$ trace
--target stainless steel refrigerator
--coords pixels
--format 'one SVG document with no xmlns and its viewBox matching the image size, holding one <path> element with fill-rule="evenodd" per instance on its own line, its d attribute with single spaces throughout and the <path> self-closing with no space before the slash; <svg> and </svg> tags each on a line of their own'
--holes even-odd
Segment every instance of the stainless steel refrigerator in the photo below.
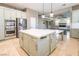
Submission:
<svg viewBox="0 0 79 59">
<path fill-rule="evenodd" d="M 26 30 L 27 28 L 27 19 L 21 18 L 16 18 L 16 36 L 18 39 L 19 35 L 19 31 L 22 30 Z"/>
</svg>

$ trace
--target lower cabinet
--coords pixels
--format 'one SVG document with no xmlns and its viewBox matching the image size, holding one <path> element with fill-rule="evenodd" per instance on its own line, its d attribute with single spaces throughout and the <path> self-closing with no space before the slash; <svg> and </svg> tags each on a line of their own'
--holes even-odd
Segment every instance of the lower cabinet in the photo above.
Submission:
<svg viewBox="0 0 79 59">
<path fill-rule="evenodd" d="M 50 50 L 51 52 L 56 48 L 57 40 L 56 34 L 51 34 L 50 37 Z"/>
<path fill-rule="evenodd" d="M 20 45 L 29 55 L 34 56 L 44 56 L 49 55 L 49 52 L 50 54 L 55 47 L 56 47 L 56 43 L 55 39 L 52 39 L 51 43 L 50 40 L 50 36 L 49 35 L 47 36 L 41 37 L 40 39 L 32 37 L 26 34 L 21 34 L 21 32 L 19 37 L 20 39 Z"/>
<path fill-rule="evenodd" d="M 36 55 L 37 52 L 36 47 L 36 42 L 29 36 L 23 33 L 22 34 L 20 33 L 19 39 L 20 38 L 19 42 L 21 47 L 30 55 Z"/>
<path fill-rule="evenodd" d="M 37 44 L 33 39 L 32 41 L 32 37 L 29 41 L 30 45 L 29 43 L 29 55 L 33 55 L 31 56 L 35 55 L 33 56 L 38 55 L 37 52 L 38 51 L 37 48 Z"/>
<path fill-rule="evenodd" d="M 38 55 L 45 56 L 45 55 L 49 55 L 50 51 L 49 47 L 50 49 L 49 44 L 49 36 L 47 36 L 39 40 L 38 41 L 37 43 L 38 47 Z"/>
<path fill-rule="evenodd" d="M 27 50 L 27 53 L 31 52 L 28 50 L 30 49 L 29 46 L 30 42 L 29 44 L 30 37 L 24 34 L 23 35 L 22 39 L 23 37 L 22 41 L 23 47 L 22 47 L 26 52 Z"/>
<path fill-rule="evenodd" d="M 71 29 L 70 32 L 70 36 L 74 38 L 79 38 L 79 29 Z"/>
<path fill-rule="evenodd" d="M 23 47 L 23 41 L 22 43 L 23 39 L 23 34 L 21 33 L 19 33 L 19 42 L 21 47 Z"/>
</svg>

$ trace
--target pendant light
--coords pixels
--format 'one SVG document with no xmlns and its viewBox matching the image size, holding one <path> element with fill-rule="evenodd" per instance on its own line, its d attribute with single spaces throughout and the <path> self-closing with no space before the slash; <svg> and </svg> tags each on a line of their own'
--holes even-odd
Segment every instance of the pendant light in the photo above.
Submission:
<svg viewBox="0 0 79 59">
<path fill-rule="evenodd" d="M 41 18 L 45 18 L 44 9 L 44 1 L 43 4 L 43 15 L 42 13 Z"/>
<path fill-rule="evenodd" d="M 52 11 L 52 2 L 51 4 L 51 10 L 50 17 L 53 17 L 54 15 L 54 13 Z"/>
<path fill-rule="evenodd" d="M 43 18 L 45 18 L 45 15 L 43 14 L 40 16 Z"/>
</svg>

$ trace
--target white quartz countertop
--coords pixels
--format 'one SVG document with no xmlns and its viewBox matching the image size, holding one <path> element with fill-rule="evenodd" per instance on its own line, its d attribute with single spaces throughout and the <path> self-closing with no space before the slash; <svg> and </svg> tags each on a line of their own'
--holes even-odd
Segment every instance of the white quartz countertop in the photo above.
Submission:
<svg viewBox="0 0 79 59">
<path fill-rule="evenodd" d="M 62 30 L 58 30 L 46 29 L 30 29 L 26 30 L 20 30 L 20 32 L 21 32 L 34 37 L 39 38 L 46 36 L 53 33 L 58 33 L 56 34 L 63 32 Z"/>
</svg>

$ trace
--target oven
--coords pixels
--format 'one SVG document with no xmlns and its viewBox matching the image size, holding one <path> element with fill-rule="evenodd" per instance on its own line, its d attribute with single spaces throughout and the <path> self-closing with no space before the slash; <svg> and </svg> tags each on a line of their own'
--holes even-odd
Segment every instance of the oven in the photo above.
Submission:
<svg viewBox="0 0 79 59">
<path fill-rule="evenodd" d="M 15 20 L 5 20 L 5 37 L 8 37 L 16 35 L 15 34 L 15 27 L 16 29 L 15 24 Z"/>
<path fill-rule="evenodd" d="M 59 23 L 59 27 L 63 27 L 63 28 L 67 27 L 66 24 L 67 23 Z"/>
</svg>

